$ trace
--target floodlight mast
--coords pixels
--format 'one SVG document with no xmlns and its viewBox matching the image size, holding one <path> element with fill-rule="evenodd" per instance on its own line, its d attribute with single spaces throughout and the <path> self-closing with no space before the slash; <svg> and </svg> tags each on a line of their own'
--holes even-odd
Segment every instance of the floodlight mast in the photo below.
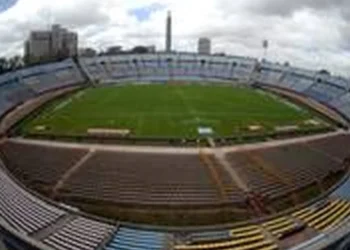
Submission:
<svg viewBox="0 0 350 250">
<path fill-rule="evenodd" d="M 265 38 L 262 42 L 263 52 L 263 56 L 262 60 L 267 60 L 267 57 L 269 45 L 269 41 L 266 39 Z"/>
</svg>

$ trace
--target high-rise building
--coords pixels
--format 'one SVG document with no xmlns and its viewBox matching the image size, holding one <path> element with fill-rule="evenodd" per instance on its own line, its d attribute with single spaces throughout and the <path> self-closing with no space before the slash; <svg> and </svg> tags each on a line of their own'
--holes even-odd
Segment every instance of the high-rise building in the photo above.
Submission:
<svg viewBox="0 0 350 250">
<path fill-rule="evenodd" d="M 61 59 L 78 55 L 78 37 L 77 33 L 71 32 L 64 28 L 59 25 L 53 25 L 52 30 L 44 31 L 32 31 L 30 34 L 28 39 L 25 43 L 25 57 L 27 63 L 32 63 L 49 60 Z"/>
<path fill-rule="evenodd" d="M 200 38 L 198 41 L 198 54 L 202 54 L 207 55 L 211 54 L 211 40 L 207 38 Z"/>
<path fill-rule="evenodd" d="M 172 40 L 172 22 L 171 13 L 169 10 L 166 22 L 166 52 L 170 53 L 171 52 Z"/>
</svg>

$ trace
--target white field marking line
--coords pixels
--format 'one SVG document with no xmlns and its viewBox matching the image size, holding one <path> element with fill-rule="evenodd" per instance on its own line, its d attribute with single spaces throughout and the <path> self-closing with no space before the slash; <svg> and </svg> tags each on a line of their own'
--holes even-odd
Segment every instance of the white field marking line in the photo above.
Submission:
<svg viewBox="0 0 350 250">
<path fill-rule="evenodd" d="M 167 120 L 169 124 L 173 127 L 176 127 L 176 125 L 174 121 L 173 122 L 174 118 L 173 120 L 172 117 L 169 113 L 168 111 L 168 113 Z"/>
<path fill-rule="evenodd" d="M 183 94 L 182 90 L 180 88 L 176 88 L 175 92 L 176 92 L 182 101 L 184 105 L 187 109 L 190 115 L 191 114 L 194 118 L 194 119 L 197 123 L 197 125 L 201 125 L 198 123 L 200 122 L 200 118 L 199 118 L 197 113 L 193 108 L 193 107 L 189 105 L 187 101 L 185 96 Z"/>
<path fill-rule="evenodd" d="M 304 109 L 292 103 L 287 100 L 273 94 L 259 90 L 253 90 L 253 92 L 254 92 L 265 97 L 273 99 L 279 103 L 280 104 L 284 104 L 288 106 L 301 113 L 303 113 Z M 219 115 L 234 116 L 240 115 L 245 116 L 247 115 L 247 112 L 240 112 L 236 110 L 231 112 L 214 112 Z M 279 114 L 272 114 L 274 113 L 268 114 L 262 114 L 259 112 L 249 112 L 248 111 L 249 115 L 253 115 L 259 117 L 270 117 L 279 116 Z M 217 101 L 226 105 L 228 105 L 232 103 L 232 101 L 220 100 Z"/>
<path fill-rule="evenodd" d="M 137 128 L 135 128 L 141 132 L 143 129 L 144 120 L 144 116 L 141 114 L 142 115 L 138 115 Z"/>
<path fill-rule="evenodd" d="M 271 98 L 278 102 L 282 103 L 297 111 L 302 112 L 304 112 L 304 109 L 303 109 L 297 105 L 291 102 L 286 99 L 279 96 L 275 95 L 271 93 L 265 92 L 260 90 L 256 91 L 261 94 Z"/>
<path fill-rule="evenodd" d="M 243 118 L 247 116 L 247 112 L 196 112 L 194 115 L 191 111 L 189 114 L 194 116 L 194 118 L 190 121 L 196 122 L 200 122 L 211 121 L 216 122 L 220 120 L 219 118 L 223 116 L 228 117 Z M 161 117 L 171 117 L 175 118 L 178 117 L 182 117 L 187 113 L 183 112 L 178 112 L 174 113 L 170 112 L 153 112 L 149 113 L 145 112 L 118 112 L 117 110 L 116 114 L 120 117 L 134 117 L 140 115 L 144 117 L 144 118 Z M 256 119 L 254 120 L 258 120 L 260 118 L 273 118 L 281 116 L 282 115 L 278 113 L 266 114 L 262 114 L 258 112 L 250 112 L 250 115 Z M 189 122 L 190 120 L 185 118 L 184 122 Z M 198 116 L 205 116 L 209 118 L 201 118 Z M 262 122 L 266 120 L 262 119 Z M 278 124 L 278 122 L 274 123 Z"/>
<path fill-rule="evenodd" d="M 256 92 L 263 96 L 269 95 L 268 94 L 268 93 L 259 89 L 257 89 Z"/>
<path fill-rule="evenodd" d="M 295 109 L 295 110 L 303 113 L 304 111 L 303 109 L 295 104 L 292 103 L 286 100 L 281 99 L 280 101 L 283 102 L 283 103 L 291 108 Z"/>
<path fill-rule="evenodd" d="M 69 105 L 72 101 L 76 99 L 80 99 L 83 95 L 85 95 L 86 90 L 82 90 L 75 94 L 71 97 L 62 102 L 61 102 L 53 109 L 53 113 L 54 112 L 58 111 Z"/>
<path fill-rule="evenodd" d="M 62 109 L 68 105 L 72 102 L 72 98 L 70 98 L 60 103 L 56 106 L 55 107 L 52 112 L 56 112 Z"/>
<path fill-rule="evenodd" d="M 157 112 L 153 113 L 153 112 L 151 113 L 156 114 L 157 116 L 161 116 L 163 115 L 157 115 L 158 114 L 164 113 L 162 114 L 164 115 L 162 116 L 167 117 L 167 122 L 171 125 L 169 126 L 176 127 L 176 122 L 174 120 L 173 114 L 175 114 L 171 112 Z M 183 111 L 182 113 L 178 112 L 179 113 L 174 113 L 176 114 L 176 116 L 182 117 L 184 115 Z"/>
<path fill-rule="evenodd" d="M 216 124 L 221 122 L 219 120 L 209 119 L 202 119 L 188 120 L 189 119 L 180 121 L 181 124 L 191 124 L 203 122 L 203 123 L 207 123 Z"/>
<path fill-rule="evenodd" d="M 111 99 L 115 99 L 116 98 L 120 95 L 120 91 L 115 91 L 114 90 L 113 95 L 108 96 L 108 94 L 106 97 L 106 95 L 99 99 L 100 100 L 99 102 L 99 106 L 105 106 L 101 104 L 108 104 L 108 101 L 109 103 Z M 107 98 L 108 97 L 110 98 Z"/>
<path fill-rule="evenodd" d="M 86 90 L 83 90 L 79 92 L 74 95 L 73 97 L 78 99 L 84 96 L 86 92 Z"/>
</svg>

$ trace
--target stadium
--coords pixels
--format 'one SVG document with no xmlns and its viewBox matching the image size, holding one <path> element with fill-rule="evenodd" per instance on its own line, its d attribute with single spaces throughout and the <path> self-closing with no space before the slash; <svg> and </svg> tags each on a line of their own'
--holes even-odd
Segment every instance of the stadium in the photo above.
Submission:
<svg viewBox="0 0 350 250">
<path fill-rule="evenodd" d="M 0 208 L 0 223 L 2 242 L 10 249 L 174 249 L 178 250 L 211 249 L 347 249 L 350 230 L 349 132 L 350 106 L 349 80 L 320 71 L 314 71 L 236 56 L 208 56 L 186 53 L 157 53 L 72 59 L 23 69 L 0 76 L 1 129 Z"/>
</svg>

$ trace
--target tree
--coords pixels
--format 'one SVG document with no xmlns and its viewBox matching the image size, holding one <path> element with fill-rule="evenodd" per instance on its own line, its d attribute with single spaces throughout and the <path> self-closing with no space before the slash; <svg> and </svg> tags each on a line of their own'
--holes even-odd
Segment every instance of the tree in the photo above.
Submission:
<svg viewBox="0 0 350 250">
<path fill-rule="evenodd" d="M 0 74 L 6 73 L 7 72 L 16 70 L 22 68 L 24 65 L 23 59 L 21 56 L 17 55 L 10 58 L 1 57 L 0 60 Z"/>
<path fill-rule="evenodd" d="M 0 59 L 0 74 L 2 74 L 8 71 L 8 62 L 6 58 L 2 57 Z"/>
<path fill-rule="evenodd" d="M 138 46 L 134 47 L 131 51 L 132 53 L 139 54 L 144 54 L 149 52 L 148 48 L 143 46 Z"/>
<path fill-rule="evenodd" d="M 8 64 L 9 70 L 16 70 L 22 68 L 24 65 L 23 59 L 18 55 L 14 56 L 8 59 Z"/>
<path fill-rule="evenodd" d="M 326 75 L 331 75 L 331 73 L 327 70 L 323 69 L 319 71 L 319 74 Z"/>
</svg>

